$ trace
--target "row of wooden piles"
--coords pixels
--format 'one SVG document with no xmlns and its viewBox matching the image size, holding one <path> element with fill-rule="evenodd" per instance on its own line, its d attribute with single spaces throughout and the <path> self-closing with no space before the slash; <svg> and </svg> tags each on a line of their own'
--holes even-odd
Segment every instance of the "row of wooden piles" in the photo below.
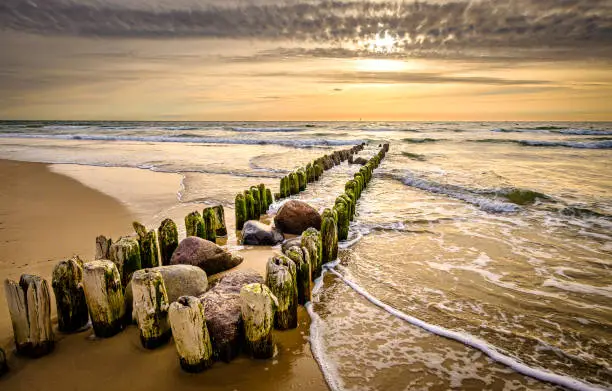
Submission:
<svg viewBox="0 0 612 391">
<path fill-rule="evenodd" d="M 246 222 L 250 220 L 259 220 L 260 216 L 267 213 L 270 206 L 274 201 L 271 190 L 263 184 L 259 184 L 258 186 L 252 186 L 247 190 L 242 193 L 238 193 L 235 198 L 235 211 L 236 229 L 241 230 Z"/>
</svg>

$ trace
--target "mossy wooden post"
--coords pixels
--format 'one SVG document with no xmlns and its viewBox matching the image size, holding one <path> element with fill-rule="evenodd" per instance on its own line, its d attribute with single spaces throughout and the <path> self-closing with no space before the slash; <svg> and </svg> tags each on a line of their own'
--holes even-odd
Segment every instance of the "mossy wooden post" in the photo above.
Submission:
<svg viewBox="0 0 612 391">
<path fill-rule="evenodd" d="M 158 235 L 159 245 L 161 257 L 161 266 L 169 265 L 173 253 L 178 246 L 178 230 L 176 225 L 171 219 L 167 218 L 168 219 L 163 220 L 158 230 Z"/>
<path fill-rule="evenodd" d="M 211 207 L 215 214 L 215 220 L 216 224 L 215 229 L 216 236 L 224 237 L 227 236 L 227 231 L 225 219 L 224 209 L 223 205 L 218 205 Z"/>
<path fill-rule="evenodd" d="M 140 338 L 142 346 L 147 349 L 153 349 L 165 343 L 169 340 L 171 333 L 168 317 L 169 301 L 161 272 L 151 269 L 144 269 L 135 272 L 132 279 L 133 306 L 140 332 Z"/>
<path fill-rule="evenodd" d="M 308 252 L 310 260 L 312 277 L 313 280 L 321 275 L 322 267 L 322 244 L 320 232 L 314 228 L 311 227 L 302 233 L 301 246 L 305 248 Z"/>
<path fill-rule="evenodd" d="M 240 193 L 236 195 L 235 202 L 235 208 L 236 230 L 242 230 L 244 224 L 248 219 L 248 215 L 245 198 L 243 194 Z"/>
<path fill-rule="evenodd" d="M 292 195 L 299 194 L 300 190 L 299 178 L 297 173 L 296 172 L 292 172 L 289 176 L 290 194 Z"/>
<path fill-rule="evenodd" d="M 108 238 L 108 240 L 105 236 L 101 235 L 96 238 L 96 248 L 95 259 L 109 259 L 110 255 L 110 248 L 112 244 L 112 239 Z"/>
<path fill-rule="evenodd" d="M 50 295 L 47 281 L 38 276 L 23 274 L 18 282 L 5 279 L 5 291 L 14 333 L 14 337 L 17 353 L 26 356 L 34 358 L 43 356 L 51 352 L 54 347 L 54 336 L 51 323 L 51 315 Z"/>
<path fill-rule="evenodd" d="M 280 189 L 279 193 L 281 198 L 285 198 L 289 196 L 288 191 L 288 178 L 289 177 L 285 176 L 280 180 Z"/>
<path fill-rule="evenodd" d="M 268 199 L 267 193 L 265 185 L 262 183 L 258 185 L 258 189 L 260 194 L 261 200 L 261 211 L 260 209 L 261 214 L 266 214 L 268 209 L 271 204 L 272 203 L 270 199 Z"/>
<path fill-rule="evenodd" d="M 337 257 L 338 247 L 338 238 L 336 222 L 333 212 L 329 209 L 325 209 L 322 215 L 321 235 L 322 241 L 322 262 L 323 264 L 334 261 Z"/>
<path fill-rule="evenodd" d="M 348 209 L 348 213 L 349 221 L 352 221 L 354 217 L 355 213 L 355 205 L 353 199 L 347 192 L 341 194 L 338 198 L 339 199 L 344 200 L 344 201 L 347 205 Z"/>
<path fill-rule="evenodd" d="M 259 189 L 257 186 L 253 186 L 250 188 L 250 192 L 253 198 L 254 202 L 254 216 L 251 218 L 254 219 L 259 220 L 259 217 L 262 213 L 263 206 L 262 205 L 262 197 L 260 193 Z"/>
<path fill-rule="evenodd" d="M 210 208 L 204 209 L 202 214 L 204 223 L 204 239 L 208 240 L 214 243 L 216 242 L 216 221 L 215 212 Z"/>
<path fill-rule="evenodd" d="M 203 219 L 201 215 L 198 211 L 194 211 L 190 213 L 185 217 L 186 236 L 195 236 L 200 238 L 205 239 L 205 224 Z"/>
<path fill-rule="evenodd" d="M 0 349 L 0 377 L 7 372 L 9 368 L 8 367 L 6 355 L 3 349 L 1 347 Z"/>
<path fill-rule="evenodd" d="M 269 208 L 274 202 L 274 198 L 270 189 L 268 188 L 266 188 L 266 198 L 268 203 L 265 214 L 267 212 Z"/>
<path fill-rule="evenodd" d="M 83 285 L 86 299 L 95 335 L 101 338 L 108 338 L 114 336 L 123 329 L 125 320 L 125 310 L 123 290 L 119 271 L 113 262 L 105 260 L 98 260 L 85 263 L 83 271 Z"/>
<path fill-rule="evenodd" d="M 258 220 L 259 216 L 256 215 L 255 208 L 255 202 L 252 195 L 250 191 L 246 191 L 244 192 L 245 202 L 247 212 L 246 217 L 247 215 L 247 221 L 250 220 Z"/>
<path fill-rule="evenodd" d="M 110 260 L 116 265 L 121 277 L 121 284 L 124 289 L 130 281 L 133 273 L 142 268 L 141 263 L 140 247 L 138 242 L 136 239 L 128 237 L 121 237 L 118 241 L 111 246 L 110 253 Z"/>
<path fill-rule="evenodd" d="M 277 255 L 269 259 L 266 269 L 266 284 L 278 300 L 278 306 L 275 318 L 275 328 L 282 330 L 297 328 L 297 309 L 298 305 L 297 298 L 298 294 L 296 276 L 296 265 L 292 260 L 283 255 Z"/>
<path fill-rule="evenodd" d="M 275 348 L 273 333 L 274 320 L 276 309 L 278 302 L 276 297 L 266 285 L 258 283 L 254 283 L 243 286 L 240 291 L 241 307 L 241 313 L 243 321 L 247 351 L 255 358 L 260 359 L 265 359 L 273 357 Z"/>
<path fill-rule="evenodd" d="M 354 179 L 357 181 L 358 185 L 358 193 L 357 195 L 359 199 L 365 187 L 365 182 L 364 178 L 360 172 L 354 174 Z"/>
<path fill-rule="evenodd" d="M 308 163 L 306 166 L 307 182 L 310 183 L 315 181 L 315 175 L 312 163 Z"/>
<path fill-rule="evenodd" d="M 138 240 L 141 260 L 141 268 L 150 268 L 160 266 L 158 251 L 158 242 L 156 230 L 147 231 L 145 226 L 137 222 L 133 222 L 133 226 L 139 238 Z"/>
<path fill-rule="evenodd" d="M 79 257 L 76 256 L 70 259 L 60 261 L 53 270 L 52 275 L 52 286 L 55 296 L 58 320 L 58 330 L 67 334 L 81 329 L 86 326 L 89 320 L 89 315 L 82 283 L 83 279 L 83 263 Z"/>
<path fill-rule="evenodd" d="M 299 190 L 302 191 L 306 190 L 307 184 L 307 176 L 303 168 L 299 168 L 296 172 L 296 173 L 298 176 Z"/>
<path fill-rule="evenodd" d="M 336 202 L 334 208 L 336 212 L 338 218 L 337 225 L 337 236 L 338 240 L 345 240 L 348 238 L 349 228 L 349 208 L 344 200 L 340 200 L 340 202 Z"/>
<path fill-rule="evenodd" d="M 169 316 L 174 342 L 179 356 L 180 364 L 183 370 L 194 373 L 200 372 L 209 367 L 213 364 L 213 353 L 212 346 L 206 323 L 206 319 L 203 305 L 200 299 L 191 296 L 182 296 L 175 302 L 170 305 Z"/>
<path fill-rule="evenodd" d="M 314 168 L 315 170 L 315 176 L 316 180 L 319 180 L 324 170 L 323 166 L 321 163 L 317 163 Z"/>
<path fill-rule="evenodd" d="M 285 255 L 295 263 L 296 267 L 296 278 L 298 293 L 298 303 L 302 305 L 311 300 L 312 280 L 311 264 L 308 250 L 304 247 L 293 246 L 285 252 Z"/>
</svg>

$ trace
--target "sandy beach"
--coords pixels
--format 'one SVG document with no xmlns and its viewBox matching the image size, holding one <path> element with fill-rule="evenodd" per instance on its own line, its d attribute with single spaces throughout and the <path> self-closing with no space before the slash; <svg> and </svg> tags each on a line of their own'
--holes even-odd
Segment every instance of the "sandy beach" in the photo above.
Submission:
<svg viewBox="0 0 612 391">
<path fill-rule="evenodd" d="M 3 185 L 0 195 L 1 236 L 0 247 L 0 279 L 18 279 L 21 273 L 33 273 L 50 280 L 52 268 L 57 261 L 77 254 L 85 260 L 92 259 L 95 249 L 95 237 L 101 233 L 114 238 L 132 233 L 131 222 L 136 219 L 155 227 L 165 216 L 157 215 L 164 210 L 181 226 L 183 214 L 192 209 L 202 209 L 198 204 L 179 204 L 177 196 L 182 176 L 129 168 L 113 168 L 70 165 L 51 165 L 2 160 L 0 164 L 0 179 Z M 0 343 L 9 355 L 10 372 L 0 380 L 0 388 L 8 390 L 45 390 L 52 389 L 75 390 L 107 390 L 110 384 L 117 389 L 148 390 L 188 389 L 237 390 L 290 390 L 294 389 L 325 390 L 327 386 L 311 353 L 308 338 L 310 320 L 305 310 L 300 308 L 298 329 L 277 333 L 278 355 L 270 360 L 252 360 L 243 355 L 228 364 L 218 362 L 209 370 L 197 376 L 181 372 L 173 342 L 153 351 L 146 350 L 140 346 L 137 327 L 132 326 L 117 336 L 106 340 L 95 339 L 91 330 L 67 336 L 56 331 L 57 343 L 54 353 L 36 360 L 24 359 L 15 355 L 11 337 L 12 331 L 3 289 L 0 294 Z M 252 268 L 262 273 L 272 249 L 243 249 L 245 260 L 238 268 Z M 233 230 L 233 212 L 227 210 L 228 230 Z"/>
</svg>

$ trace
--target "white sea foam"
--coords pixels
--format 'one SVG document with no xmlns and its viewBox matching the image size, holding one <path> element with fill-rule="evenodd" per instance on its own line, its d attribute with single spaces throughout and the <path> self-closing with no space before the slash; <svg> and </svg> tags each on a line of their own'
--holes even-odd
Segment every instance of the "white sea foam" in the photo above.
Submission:
<svg viewBox="0 0 612 391">
<path fill-rule="evenodd" d="M 294 128 L 280 127 L 228 127 L 227 130 L 238 132 L 302 132 L 308 129 L 298 127 Z"/>
<path fill-rule="evenodd" d="M 568 376 L 553 373 L 544 369 L 531 367 L 523 363 L 515 358 L 498 351 L 496 347 L 472 335 L 447 329 L 436 325 L 431 324 L 404 313 L 382 302 L 353 281 L 346 278 L 331 267 L 329 271 L 358 293 L 375 305 L 395 316 L 405 321 L 432 333 L 454 340 L 479 350 L 494 360 L 511 368 L 517 372 L 530 377 L 565 387 L 573 390 L 586 391 L 603 390 L 605 389 Z"/>
<path fill-rule="evenodd" d="M 612 298 L 612 286 L 608 286 L 598 287 L 590 285 L 574 282 L 567 281 L 563 281 L 553 278 L 549 278 L 542 283 L 542 286 L 547 287 L 554 287 L 566 291 L 589 294 L 594 295 L 600 295 L 605 297 Z"/>
</svg>

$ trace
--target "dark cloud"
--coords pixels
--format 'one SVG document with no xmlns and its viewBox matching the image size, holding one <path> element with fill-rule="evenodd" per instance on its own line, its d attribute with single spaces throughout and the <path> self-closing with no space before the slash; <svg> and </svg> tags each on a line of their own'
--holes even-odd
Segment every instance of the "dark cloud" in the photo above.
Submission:
<svg viewBox="0 0 612 391">
<path fill-rule="evenodd" d="M 116 2 L 53 0 L 3 0 L 0 4 L 0 26 L 5 29 L 41 34 L 81 36 L 164 38 L 193 37 L 307 41 L 321 47 L 336 46 L 334 54 L 376 56 L 375 50 L 358 49 L 359 44 L 385 32 L 394 38 L 397 43 L 389 50 L 384 50 L 384 55 L 401 56 L 416 54 L 426 57 L 464 52 L 477 57 L 480 51 L 504 49 L 508 51 L 523 51 L 537 49 L 543 51 L 563 51 L 574 57 L 574 51 L 582 53 L 586 50 L 596 56 L 608 57 L 612 47 L 612 2 L 608 0 L 518 0 L 496 1 L 407 2 L 385 1 L 335 1 L 237 6 L 184 6 L 174 9 L 165 2 L 163 6 L 153 7 L 138 3 L 122 6 Z M 303 55 L 323 55 L 326 49 L 315 49 Z"/>
</svg>

